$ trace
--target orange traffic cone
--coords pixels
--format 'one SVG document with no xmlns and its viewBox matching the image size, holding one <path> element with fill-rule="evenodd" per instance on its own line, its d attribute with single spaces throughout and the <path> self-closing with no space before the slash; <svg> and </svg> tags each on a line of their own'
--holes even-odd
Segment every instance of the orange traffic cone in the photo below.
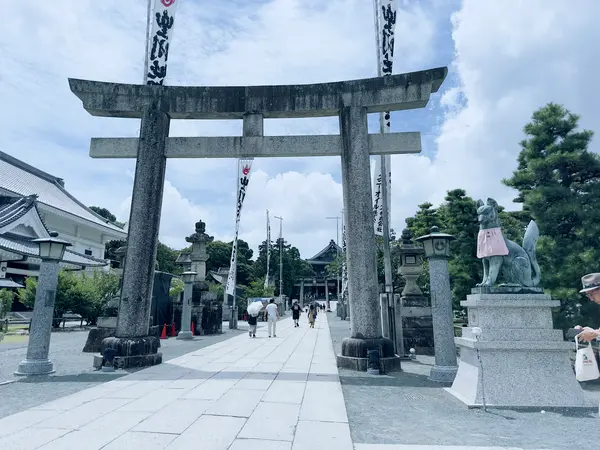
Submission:
<svg viewBox="0 0 600 450">
<path fill-rule="evenodd" d="M 192 320 L 191 325 L 191 330 L 190 330 L 192 334 L 193 337 L 195 334 L 194 330 L 195 331 L 194 323 Z"/>
<path fill-rule="evenodd" d="M 166 322 L 163 326 L 162 333 L 161 331 L 160 339 L 167 339 L 166 324 Z"/>
<path fill-rule="evenodd" d="M 176 336 L 175 325 L 173 322 L 171 325 L 171 335 L 169 336 L 174 337 Z"/>
</svg>

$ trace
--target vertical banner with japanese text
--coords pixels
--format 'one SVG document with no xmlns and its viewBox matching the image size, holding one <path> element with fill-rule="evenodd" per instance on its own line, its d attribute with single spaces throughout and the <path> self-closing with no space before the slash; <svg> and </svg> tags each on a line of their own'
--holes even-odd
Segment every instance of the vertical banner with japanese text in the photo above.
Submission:
<svg viewBox="0 0 600 450">
<path fill-rule="evenodd" d="M 154 0 L 154 8 L 151 16 L 149 42 L 148 45 L 148 54 L 147 73 L 145 74 L 146 84 L 151 85 L 162 85 L 166 77 L 169 48 L 173 35 L 173 28 L 177 6 L 180 0 Z"/>
<path fill-rule="evenodd" d="M 393 59 L 394 53 L 394 37 L 397 14 L 395 0 L 373 0 L 375 3 L 375 26 L 378 57 L 378 76 L 388 76 L 392 74 Z M 387 175 L 386 181 L 387 189 L 387 202 L 388 220 L 389 220 L 391 208 L 391 155 L 377 156 L 373 184 L 374 205 L 373 209 L 374 215 L 374 226 L 376 235 L 383 236 L 383 212 L 382 189 L 383 176 L 382 171 L 382 159 L 385 158 L 385 163 Z M 382 133 L 388 133 L 391 131 L 390 112 L 383 112 L 380 117 L 380 128 Z"/>
<path fill-rule="evenodd" d="M 247 188 L 250 178 L 253 159 L 238 159 L 238 188 L 236 214 L 236 220 L 234 241 L 233 241 L 229 272 L 226 287 L 226 293 L 230 295 L 234 295 L 236 282 L 237 256 L 237 245 L 242 207 L 246 194 Z"/>
<path fill-rule="evenodd" d="M 269 212 L 268 209 L 266 213 L 267 215 L 267 227 L 266 250 L 266 272 L 264 284 L 264 289 L 268 288 L 269 282 L 269 272 L 270 258 L 271 244 L 270 227 Z"/>
<path fill-rule="evenodd" d="M 343 302 L 346 302 L 348 295 L 348 279 L 347 262 L 346 247 L 347 249 L 346 240 L 346 230 L 345 223 L 343 220 L 342 227 L 342 248 L 343 252 L 342 269 L 342 288 L 341 295 Z"/>
</svg>

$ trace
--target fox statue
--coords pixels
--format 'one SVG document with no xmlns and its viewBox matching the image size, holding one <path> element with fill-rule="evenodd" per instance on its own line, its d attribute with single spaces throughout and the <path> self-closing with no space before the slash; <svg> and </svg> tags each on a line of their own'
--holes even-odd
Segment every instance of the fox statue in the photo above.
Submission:
<svg viewBox="0 0 600 450">
<path fill-rule="evenodd" d="M 501 227 L 498 215 L 498 204 L 494 199 L 488 198 L 485 204 L 479 199 L 477 203 L 477 213 L 480 226 L 477 245 L 477 258 L 482 259 L 484 272 L 482 282 L 476 286 L 493 286 L 496 282 L 500 273 L 504 275 L 505 283 L 500 286 L 538 287 L 541 276 L 540 269 L 536 257 L 536 246 L 539 235 L 539 229 L 533 220 L 529 223 L 524 236 L 522 247 L 502 235 Z"/>
</svg>

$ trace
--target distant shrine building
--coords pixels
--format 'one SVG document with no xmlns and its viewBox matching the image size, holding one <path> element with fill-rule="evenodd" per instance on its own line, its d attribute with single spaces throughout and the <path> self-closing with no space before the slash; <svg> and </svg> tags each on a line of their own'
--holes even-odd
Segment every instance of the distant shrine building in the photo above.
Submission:
<svg viewBox="0 0 600 450">
<path fill-rule="evenodd" d="M 0 152 L 0 288 L 16 288 L 22 286 L 28 276 L 38 277 L 39 271 L 38 245 L 30 241 L 38 238 L 49 237 L 49 231 L 58 231 L 59 237 L 73 244 L 67 249 L 61 266 L 68 270 L 80 270 L 88 268 L 104 269 L 110 265 L 104 258 L 105 244 L 113 240 L 124 240 L 128 237 L 125 231 L 92 211 L 66 191 L 63 180 L 33 167 L 5 153 Z"/>
<path fill-rule="evenodd" d="M 318 301 L 322 302 L 328 300 L 333 301 L 337 300 L 338 289 L 337 284 L 339 281 L 339 291 L 341 291 L 341 274 L 339 278 L 334 275 L 328 275 L 326 268 L 328 265 L 336 260 L 338 253 L 342 255 L 342 248 L 337 245 L 333 239 L 325 248 L 311 258 L 305 260 L 313 269 L 315 275 L 308 277 L 300 277 L 296 279 L 294 286 L 294 298 L 298 298 L 301 304 L 305 304 L 313 301 Z"/>
</svg>

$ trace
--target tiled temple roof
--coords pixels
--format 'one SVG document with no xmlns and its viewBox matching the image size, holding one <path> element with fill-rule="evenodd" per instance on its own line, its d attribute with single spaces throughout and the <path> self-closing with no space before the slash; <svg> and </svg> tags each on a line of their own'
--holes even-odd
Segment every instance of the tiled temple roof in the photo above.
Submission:
<svg viewBox="0 0 600 450">
<path fill-rule="evenodd" d="M 39 258 L 39 248 L 38 244 L 31 241 L 14 235 L 6 234 L 0 236 L 0 249 L 32 258 Z M 93 257 L 80 254 L 76 252 L 72 251 L 67 248 L 64 255 L 62 262 L 65 263 L 77 266 L 91 267 L 95 266 L 97 267 L 106 265 L 105 261 Z"/>
<path fill-rule="evenodd" d="M 101 227 L 112 234 L 123 239 L 126 237 L 126 232 L 92 211 L 67 192 L 64 187 L 64 181 L 25 163 L 5 153 L 0 151 L 0 194 L 3 190 L 8 195 L 16 195 L 22 197 L 37 195 L 38 202 L 59 211 L 76 217 L 82 220 Z"/>
</svg>

